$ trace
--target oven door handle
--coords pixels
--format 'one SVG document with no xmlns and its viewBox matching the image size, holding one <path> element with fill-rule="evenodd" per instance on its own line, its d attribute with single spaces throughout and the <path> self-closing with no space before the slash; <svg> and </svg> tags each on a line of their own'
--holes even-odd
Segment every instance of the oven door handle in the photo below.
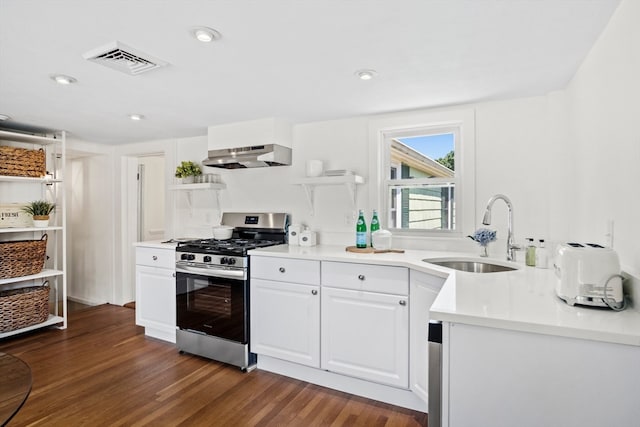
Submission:
<svg viewBox="0 0 640 427">
<path fill-rule="evenodd" d="M 176 265 L 176 273 L 197 274 L 205 276 L 245 280 L 246 278 L 246 269 L 236 269 L 214 268 L 201 268 L 197 267 L 180 265 Z"/>
</svg>

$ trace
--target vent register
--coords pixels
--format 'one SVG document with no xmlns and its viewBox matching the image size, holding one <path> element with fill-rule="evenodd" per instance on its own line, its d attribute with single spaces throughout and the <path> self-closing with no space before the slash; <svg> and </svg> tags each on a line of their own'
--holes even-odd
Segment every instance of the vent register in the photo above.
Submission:
<svg viewBox="0 0 640 427">
<path fill-rule="evenodd" d="M 124 44 L 118 41 L 114 41 L 104 46 L 95 49 L 83 54 L 83 58 L 95 63 L 103 65 L 130 75 L 137 75 L 168 65 L 168 63 Z"/>
</svg>

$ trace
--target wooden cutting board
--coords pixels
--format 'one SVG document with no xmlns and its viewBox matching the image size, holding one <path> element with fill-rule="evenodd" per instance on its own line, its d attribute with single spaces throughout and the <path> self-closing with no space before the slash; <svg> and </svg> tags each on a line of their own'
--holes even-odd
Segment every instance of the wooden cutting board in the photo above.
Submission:
<svg viewBox="0 0 640 427">
<path fill-rule="evenodd" d="M 360 253 L 404 253 L 405 251 L 401 249 L 376 249 L 371 247 L 363 248 L 358 248 L 355 246 L 348 246 L 345 250 L 349 252 Z"/>
</svg>

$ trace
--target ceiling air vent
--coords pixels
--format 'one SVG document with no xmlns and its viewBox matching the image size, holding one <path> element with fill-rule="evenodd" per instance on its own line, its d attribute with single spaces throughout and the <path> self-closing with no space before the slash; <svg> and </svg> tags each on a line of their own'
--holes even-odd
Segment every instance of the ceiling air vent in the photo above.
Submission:
<svg viewBox="0 0 640 427">
<path fill-rule="evenodd" d="M 153 57 L 128 46 L 118 41 L 114 41 L 106 45 L 83 54 L 83 58 L 88 60 L 131 75 L 137 75 L 161 67 L 168 65 L 168 63 Z"/>
</svg>

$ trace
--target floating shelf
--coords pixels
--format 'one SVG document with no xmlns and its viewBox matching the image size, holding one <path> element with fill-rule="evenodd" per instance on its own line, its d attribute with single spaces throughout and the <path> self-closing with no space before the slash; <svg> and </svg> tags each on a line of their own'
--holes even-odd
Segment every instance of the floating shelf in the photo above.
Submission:
<svg viewBox="0 0 640 427">
<path fill-rule="evenodd" d="M 357 185 L 364 184 L 364 178 L 358 175 L 346 175 L 342 176 L 323 176 L 319 177 L 305 178 L 295 181 L 294 184 L 302 186 L 307 197 L 307 200 L 311 210 L 311 215 L 314 215 L 315 210 L 314 207 L 315 193 L 316 187 L 321 186 L 337 185 L 344 186 L 348 193 L 353 209 L 356 207 Z"/>
<path fill-rule="evenodd" d="M 192 184 L 181 184 L 168 186 L 170 190 L 179 191 L 186 191 L 187 203 L 190 209 L 192 209 L 192 191 L 205 190 L 214 190 L 216 193 L 216 198 L 217 206 L 220 207 L 220 202 L 219 191 L 227 188 L 225 183 L 194 183 Z"/>
<path fill-rule="evenodd" d="M 191 184 L 180 184 L 168 186 L 170 190 L 176 190 L 180 191 L 191 190 L 219 190 L 226 189 L 226 184 L 222 183 L 195 183 Z"/>
</svg>

